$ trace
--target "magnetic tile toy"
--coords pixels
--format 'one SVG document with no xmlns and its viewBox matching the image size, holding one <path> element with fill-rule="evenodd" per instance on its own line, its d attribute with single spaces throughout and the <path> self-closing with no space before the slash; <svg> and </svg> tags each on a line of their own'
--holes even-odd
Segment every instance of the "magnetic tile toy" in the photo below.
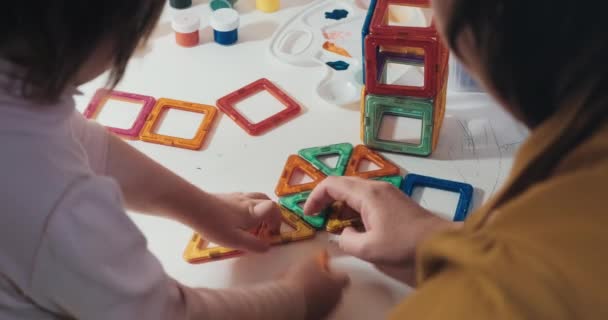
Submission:
<svg viewBox="0 0 608 320">
<path fill-rule="evenodd" d="M 161 98 L 157 102 L 152 111 L 148 116 L 140 136 L 141 140 L 154 143 L 194 150 L 197 150 L 201 148 L 206 137 L 211 128 L 216 115 L 217 110 L 211 106 L 169 99 L 165 98 Z M 175 109 L 204 114 L 203 120 L 199 126 L 194 137 L 190 139 L 169 136 L 156 133 L 162 113 L 170 109 Z"/>
<path fill-rule="evenodd" d="M 430 8 L 430 0 L 378 0 L 371 21 L 369 28 L 369 33 L 387 35 L 395 37 L 437 37 L 437 31 L 433 22 L 428 26 L 424 27 L 389 25 L 390 7 L 392 5 L 408 7 Z"/>
<path fill-rule="evenodd" d="M 183 255 L 184 259 L 188 262 L 194 264 L 225 259 L 237 256 L 242 254 L 243 252 L 233 249 L 222 247 L 218 247 L 208 248 L 207 246 L 209 243 L 198 234 L 194 234 L 187 246 L 187 247 Z"/>
<path fill-rule="evenodd" d="M 262 78 L 242 88 L 219 99 L 217 104 L 221 111 L 225 113 L 247 132 L 251 135 L 259 135 L 298 115 L 302 109 L 299 104 L 267 79 Z M 236 109 L 236 104 L 264 90 L 267 91 L 287 108 L 274 115 L 257 123 L 253 123 L 249 120 Z"/>
<path fill-rule="evenodd" d="M 431 154 L 432 150 L 433 128 L 433 102 L 426 99 L 421 99 L 370 95 L 366 96 L 365 124 L 364 143 L 368 146 L 387 151 L 410 154 L 421 156 L 427 156 Z M 420 142 L 417 144 L 395 141 L 383 140 L 379 138 L 379 134 L 384 116 L 393 116 L 417 119 L 421 120 L 422 124 L 422 129 L 420 135 Z"/>
<path fill-rule="evenodd" d="M 362 57 L 366 56 L 365 55 L 365 39 L 368 35 L 370 31 L 370 27 L 372 18 L 377 4 L 378 0 L 371 0 L 368 9 L 364 23 L 362 29 L 361 36 L 361 41 Z M 362 59 L 362 72 L 363 82 L 365 85 L 365 59 Z"/>
<path fill-rule="evenodd" d="M 309 190 L 311 190 L 327 176 L 311 164 L 297 155 L 290 155 L 288 158 L 278 183 L 275 189 L 275 194 L 280 197 L 291 194 L 298 193 Z M 296 170 L 300 170 L 311 178 L 311 182 L 295 185 L 290 184 L 291 179 Z"/>
<path fill-rule="evenodd" d="M 310 225 L 316 229 L 321 229 L 325 226 L 327 215 L 331 213 L 332 208 L 327 209 L 315 216 L 309 216 L 304 214 L 303 206 L 299 205 L 303 203 L 307 200 L 311 193 L 311 191 L 307 191 L 305 192 L 299 193 L 284 197 L 279 199 L 279 203 L 283 206 L 296 214 L 306 222 Z"/>
<path fill-rule="evenodd" d="M 401 176 L 397 175 L 393 176 L 390 176 L 374 178 L 371 180 L 382 181 L 383 181 L 391 184 L 398 188 L 400 188 L 403 181 L 403 179 Z"/>
<path fill-rule="evenodd" d="M 407 174 L 401 188 L 404 192 L 410 196 L 412 196 L 415 187 L 426 187 L 459 193 L 460 196 L 453 221 L 464 221 L 468 214 L 472 199 L 474 190 L 470 184 L 441 179 L 425 176 L 414 174 Z"/>
<path fill-rule="evenodd" d="M 368 35 L 365 41 L 366 78 L 365 82 L 367 93 L 379 95 L 408 96 L 428 98 L 436 96 L 437 91 L 437 84 L 438 62 L 437 58 L 438 50 L 438 41 L 434 38 L 409 39 L 405 40 L 382 36 Z M 382 79 L 384 73 L 384 69 L 380 70 L 378 66 L 383 60 L 378 58 L 383 54 L 401 54 L 411 52 L 417 53 L 418 50 L 423 50 L 424 68 L 424 82 L 422 86 L 391 84 L 383 83 Z"/>
<path fill-rule="evenodd" d="M 243 254 L 243 252 L 239 250 L 219 246 L 209 248 L 209 241 L 204 238 L 199 234 L 195 233 L 189 242 L 184 252 L 183 257 L 185 261 L 194 264 L 202 263 L 230 258 Z M 260 225 L 248 231 L 254 235 L 259 236 L 262 226 Z"/>
<path fill-rule="evenodd" d="M 351 227 L 360 228 L 358 227 L 364 226 L 359 215 L 353 212 L 350 212 L 350 216 L 348 216 L 344 209 L 344 204 L 340 202 L 336 202 L 332 207 L 331 213 L 329 214 L 326 225 L 326 231 L 332 233 L 340 233 L 344 228 Z M 373 178 L 370 180 L 383 181 L 389 183 L 393 185 L 399 189 L 404 178 L 398 175 L 394 176 L 390 176 Z"/>
<path fill-rule="evenodd" d="M 278 234 L 272 234 L 265 224 L 260 230 L 259 236 L 268 241 L 271 245 L 283 244 L 298 241 L 309 239 L 314 237 L 316 232 L 314 228 L 313 228 L 292 212 L 284 207 L 280 206 L 279 205 L 283 221 L 295 230 L 287 232 L 282 232 Z"/>
<path fill-rule="evenodd" d="M 341 233 L 344 228 L 351 227 L 358 228 L 364 225 L 360 216 L 352 211 L 350 216 L 346 216 L 343 203 L 337 202 L 333 205 L 332 210 L 327 219 L 325 230 L 331 233 Z"/>
<path fill-rule="evenodd" d="M 397 175 L 400 173 L 400 168 L 377 153 L 363 145 L 359 145 L 355 147 L 345 173 L 346 176 L 358 176 L 362 178 L 367 179 L 378 177 Z M 367 160 L 375 164 L 380 169 L 364 172 L 359 172 L 359 166 L 363 160 Z"/>
<path fill-rule="evenodd" d="M 365 102 L 366 104 L 365 98 L 367 94 L 365 87 L 364 85 L 361 91 L 360 106 L 360 140 L 362 141 L 364 140 L 365 128 Z"/>
<path fill-rule="evenodd" d="M 348 143 L 342 143 L 340 144 L 336 144 L 320 147 L 308 148 L 299 151 L 299 155 L 325 174 L 325 175 L 342 176 L 344 173 L 353 150 L 352 144 Z M 331 168 L 320 160 L 319 157 L 326 156 L 329 155 L 338 155 L 339 158 L 335 167 Z"/>
<path fill-rule="evenodd" d="M 141 104 L 142 107 L 133 125 L 130 128 L 124 129 L 105 126 L 112 132 L 130 138 L 137 139 L 143 127 L 147 117 L 154 107 L 155 101 L 153 97 L 131 93 L 123 92 L 114 90 L 112 91 L 105 89 L 98 89 L 93 98 L 83 113 L 84 117 L 91 119 L 96 118 L 99 113 L 109 100 L 115 100 L 137 104 Z"/>
</svg>

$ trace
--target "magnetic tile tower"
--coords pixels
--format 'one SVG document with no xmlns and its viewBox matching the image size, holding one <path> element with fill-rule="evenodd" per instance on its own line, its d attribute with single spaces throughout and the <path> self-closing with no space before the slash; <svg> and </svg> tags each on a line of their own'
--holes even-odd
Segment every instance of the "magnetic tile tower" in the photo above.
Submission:
<svg viewBox="0 0 608 320">
<path fill-rule="evenodd" d="M 433 22 L 428 25 L 398 25 L 393 22 L 393 9 L 421 9 L 417 12 L 430 11 L 430 0 L 372 0 L 362 32 L 364 59 L 364 75 L 365 87 L 362 92 L 361 109 L 361 138 L 364 144 L 374 149 L 420 156 L 429 156 L 436 148 L 445 112 L 446 101 L 449 52 L 440 40 Z M 384 140 L 379 137 L 382 121 L 385 116 L 405 117 L 420 120 L 422 125 L 419 143 Z M 392 67 L 408 70 L 416 70 L 420 81 L 408 79 L 392 79 L 390 71 Z"/>
</svg>

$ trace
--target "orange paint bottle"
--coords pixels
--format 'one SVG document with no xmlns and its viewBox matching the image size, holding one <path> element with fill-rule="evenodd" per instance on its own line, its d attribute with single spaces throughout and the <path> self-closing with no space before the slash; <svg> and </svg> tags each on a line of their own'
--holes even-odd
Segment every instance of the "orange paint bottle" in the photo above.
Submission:
<svg viewBox="0 0 608 320">
<path fill-rule="evenodd" d="M 189 12 L 187 13 L 181 13 L 174 16 L 172 22 L 172 28 L 175 33 L 175 38 L 178 45 L 185 47 L 193 47 L 199 44 L 200 39 L 199 34 L 200 22 L 200 18 L 195 14 Z"/>
</svg>

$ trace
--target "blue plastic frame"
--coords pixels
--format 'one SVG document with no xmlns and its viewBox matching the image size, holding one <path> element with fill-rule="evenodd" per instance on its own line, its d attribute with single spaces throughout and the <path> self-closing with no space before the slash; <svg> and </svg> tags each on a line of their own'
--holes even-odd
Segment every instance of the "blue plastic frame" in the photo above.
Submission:
<svg viewBox="0 0 608 320">
<path fill-rule="evenodd" d="M 371 0 L 370 3 L 362 29 L 362 62 L 361 60 L 362 66 L 363 84 L 365 84 L 365 78 L 366 80 L 365 73 L 365 38 L 369 35 L 371 22 L 376 6 L 378 0 Z"/>
<path fill-rule="evenodd" d="M 405 176 L 404 181 L 401 187 L 402 191 L 411 197 L 415 187 L 428 187 L 441 190 L 459 193 L 460 196 L 453 221 L 464 221 L 468 215 L 473 195 L 474 189 L 470 184 L 441 179 L 415 174 L 409 174 Z"/>
</svg>

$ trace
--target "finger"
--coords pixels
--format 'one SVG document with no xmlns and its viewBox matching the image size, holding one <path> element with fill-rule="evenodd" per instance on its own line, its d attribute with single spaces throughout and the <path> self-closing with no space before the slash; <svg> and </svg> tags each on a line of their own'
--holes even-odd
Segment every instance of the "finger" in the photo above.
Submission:
<svg viewBox="0 0 608 320">
<path fill-rule="evenodd" d="M 341 250 L 356 257 L 366 260 L 370 257 L 366 249 L 369 245 L 369 238 L 366 232 L 360 232 L 351 227 L 348 227 L 343 230 L 338 240 L 338 244 Z"/>
<path fill-rule="evenodd" d="M 348 206 L 342 206 L 344 207 L 340 208 L 339 215 L 340 219 L 343 220 L 347 220 L 361 218 L 360 214 Z"/>
<path fill-rule="evenodd" d="M 270 199 L 266 194 L 257 192 L 252 192 L 254 193 L 245 193 L 244 196 L 248 198 L 260 200 L 270 200 Z"/>
<path fill-rule="evenodd" d="M 263 240 L 259 238 L 255 235 L 249 232 L 242 230 L 237 230 L 233 237 L 235 245 L 230 246 L 236 249 L 241 250 L 257 252 L 264 252 L 268 250 L 270 245 Z"/>
<path fill-rule="evenodd" d="M 328 280 L 332 281 L 339 289 L 343 289 L 348 285 L 350 280 L 347 274 L 343 272 L 336 272 L 331 269 L 329 265 L 329 254 L 325 249 L 317 258 L 317 266 L 323 270 L 325 275 L 329 278 Z"/>
<path fill-rule="evenodd" d="M 308 198 L 305 204 L 304 209 L 305 214 L 310 215 L 316 212 L 323 210 L 336 201 L 342 201 L 346 203 L 346 205 L 358 212 L 361 212 L 362 203 L 361 199 L 364 198 L 363 187 L 367 181 L 350 177 L 328 177 L 315 188 Z"/>
<path fill-rule="evenodd" d="M 330 275 L 330 276 L 333 281 L 340 289 L 344 289 L 350 285 L 350 278 L 347 273 L 343 272 L 338 272 L 332 271 Z"/>
<path fill-rule="evenodd" d="M 256 209 L 257 206 L 263 203 L 268 202 L 273 202 L 269 200 L 252 199 L 248 199 L 242 203 L 244 209 L 249 213 L 247 214 L 243 214 L 242 219 L 243 217 L 241 228 L 250 228 L 259 226 L 262 221 L 262 217 L 266 215 L 265 211 L 268 210 L 267 205 L 262 206 L 261 209 Z"/>
<path fill-rule="evenodd" d="M 254 206 L 251 210 L 251 214 L 254 220 L 254 224 L 257 225 L 265 223 L 269 230 L 274 232 L 279 230 L 281 225 L 281 215 L 279 207 L 272 201 L 268 200 L 266 201 L 262 201 L 254 205 Z"/>
</svg>

